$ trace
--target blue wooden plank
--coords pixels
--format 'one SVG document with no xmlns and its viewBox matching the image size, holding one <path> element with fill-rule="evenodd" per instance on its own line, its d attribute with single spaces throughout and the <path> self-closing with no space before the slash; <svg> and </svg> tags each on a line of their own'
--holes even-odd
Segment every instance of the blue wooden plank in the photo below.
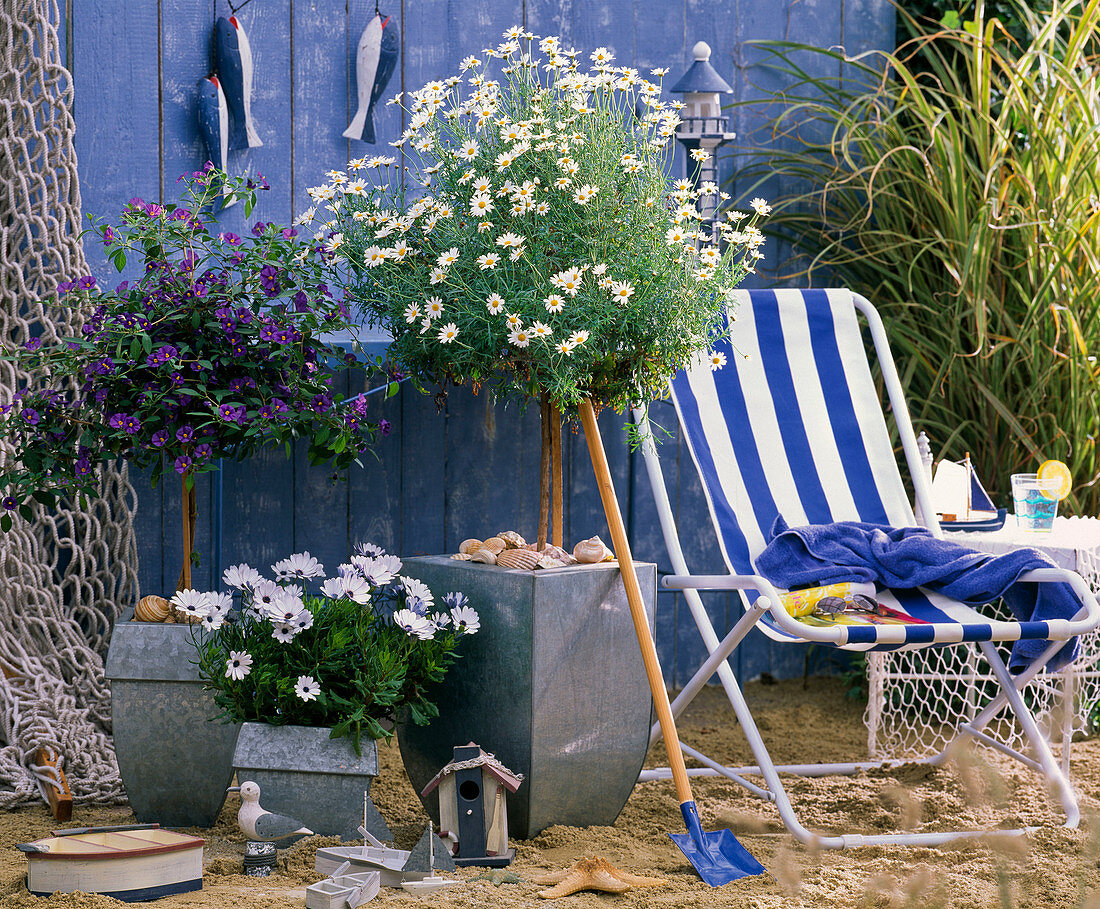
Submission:
<svg viewBox="0 0 1100 909">
<path fill-rule="evenodd" d="M 564 47 L 569 48 L 575 41 L 573 36 L 574 20 L 574 5 L 574 0 L 528 0 L 524 5 L 524 12 L 527 30 L 544 37 L 552 35 L 561 38 Z"/>
<path fill-rule="evenodd" d="M 138 556 L 138 588 L 141 595 L 152 594 L 163 595 L 167 589 L 163 577 L 163 560 L 159 543 L 164 536 L 163 519 L 162 488 L 159 484 L 155 489 L 151 485 L 148 471 L 130 470 L 130 480 L 136 490 L 138 503 L 133 518 L 134 537 L 137 542 Z"/>
<path fill-rule="evenodd" d="M 293 552 L 295 517 L 295 463 L 287 459 L 283 448 L 263 450 L 245 462 L 226 462 L 223 471 L 222 562 L 224 567 L 244 561 L 271 578 L 270 565 Z"/>
<path fill-rule="evenodd" d="M 446 442 L 446 421 L 442 413 L 438 413 L 432 397 L 418 394 L 410 389 L 402 392 L 400 425 L 402 456 L 400 488 L 401 534 L 399 555 L 406 556 L 443 553 L 444 549 L 446 516 L 445 460 Z"/>
<path fill-rule="evenodd" d="M 161 56 L 162 196 L 167 199 L 175 198 L 178 190 L 176 182 L 180 175 L 200 169 L 207 159 L 206 151 L 197 131 L 196 88 L 198 80 L 213 70 L 212 36 L 213 32 L 213 2 L 196 3 L 192 0 L 161 0 Z"/>
<path fill-rule="evenodd" d="M 372 452 L 362 456 L 362 467 L 349 468 L 349 497 L 348 536 L 351 543 L 371 542 L 393 553 L 401 552 L 400 543 L 401 491 L 400 484 L 402 467 L 401 396 L 416 393 L 404 383 L 398 397 L 387 399 L 383 392 L 368 396 L 367 418 L 375 423 L 385 418 L 391 425 L 390 435 L 378 440 Z M 380 378 L 367 379 L 361 371 L 354 371 L 350 387 L 358 394 L 380 385 Z"/>
<path fill-rule="evenodd" d="M 75 146 L 79 163 L 83 213 L 114 222 L 124 202 L 134 197 L 160 201 L 158 134 L 158 0 L 136 0 L 126 8 L 126 29 L 118 29 L 118 11 L 95 0 L 72 0 L 70 22 L 76 37 L 71 48 L 74 88 Z M 88 237 L 84 244 L 90 270 L 108 287 L 118 282 L 118 272 L 106 261 L 100 242 Z M 138 274 L 138 263 L 133 263 L 124 277 Z"/>
</svg>

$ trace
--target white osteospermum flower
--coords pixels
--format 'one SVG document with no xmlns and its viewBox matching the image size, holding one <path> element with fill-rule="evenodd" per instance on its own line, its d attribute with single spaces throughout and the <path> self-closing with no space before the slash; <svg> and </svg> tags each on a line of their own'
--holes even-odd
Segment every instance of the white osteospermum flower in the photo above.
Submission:
<svg viewBox="0 0 1100 909">
<path fill-rule="evenodd" d="M 312 627 L 314 622 L 314 614 L 308 609 L 303 609 L 292 619 L 291 623 L 299 633 Z"/>
<path fill-rule="evenodd" d="M 486 304 L 489 312 L 494 315 L 499 314 L 503 309 L 506 303 L 499 293 L 491 293 L 486 301 Z"/>
<path fill-rule="evenodd" d="M 297 629 L 292 625 L 288 623 L 278 623 L 273 626 L 272 637 L 280 643 L 286 644 L 293 640 L 297 633 Z"/>
<path fill-rule="evenodd" d="M 200 623 L 203 629 L 211 632 L 216 631 L 221 628 L 225 621 L 225 615 L 219 611 L 215 611 L 202 617 Z"/>
<path fill-rule="evenodd" d="M 305 702 L 316 700 L 320 692 L 320 686 L 312 676 L 300 676 L 295 686 L 295 693 L 298 698 Z"/>
<path fill-rule="evenodd" d="M 709 356 L 709 363 L 712 371 L 716 371 L 724 366 L 727 361 L 726 355 L 720 351 L 713 351 Z"/>
<path fill-rule="evenodd" d="M 472 607 L 466 606 L 461 606 L 451 610 L 450 616 L 455 628 L 463 633 L 470 634 L 476 633 L 480 627 L 479 617 L 477 612 Z"/>
<path fill-rule="evenodd" d="M 249 653 L 240 651 L 231 651 L 226 664 L 225 676 L 238 681 L 244 679 L 250 672 L 253 661 L 252 657 Z"/>
<path fill-rule="evenodd" d="M 262 611 L 274 605 L 277 599 L 281 595 L 282 591 L 274 582 L 264 579 L 254 584 L 253 593 L 252 606 L 255 611 Z"/>
<path fill-rule="evenodd" d="M 440 342 L 444 344 L 450 343 L 456 339 L 459 333 L 458 329 L 455 323 L 451 322 L 444 325 L 439 329 L 437 337 Z"/>
<path fill-rule="evenodd" d="M 213 609 L 208 594 L 192 589 L 184 589 L 176 592 L 170 601 L 173 606 L 189 618 L 200 618 L 211 613 Z"/>
<path fill-rule="evenodd" d="M 292 555 L 274 564 L 272 569 L 278 579 L 298 578 L 307 579 L 324 575 L 323 565 L 306 550 Z"/>
<path fill-rule="evenodd" d="M 245 563 L 228 567 L 223 573 L 223 582 L 228 586 L 240 589 L 252 587 L 263 578 L 258 571 Z"/>
<path fill-rule="evenodd" d="M 425 609 L 431 608 L 434 603 L 434 597 L 427 585 L 418 579 L 404 576 L 399 577 L 406 592 L 410 609 L 416 604 Z"/>
<path fill-rule="evenodd" d="M 423 640 L 431 640 L 434 636 L 436 628 L 433 622 L 427 618 L 416 613 L 409 609 L 402 609 L 394 612 L 393 617 L 394 624 L 403 629 L 411 636 Z"/>
<path fill-rule="evenodd" d="M 757 215 L 764 216 L 768 215 L 772 210 L 770 205 L 763 198 L 755 198 L 750 201 L 750 206 Z"/>
<path fill-rule="evenodd" d="M 355 567 L 365 579 L 375 586 L 381 586 L 388 583 L 397 577 L 402 565 L 400 558 L 383 553 L 375 556 L 357 556 L 353 558 Z"/>
<path fill-rule="evenodd" d="M 426 298 L 425 305 L 425 313 L 428 319 L 433 320 L 440 317 L 443 312 L 443 303 L 441 298 L 437 296 Z"/>
<path fill-rule="evenodd" d="M 233 604 L 233 595 L 227 592 L 211 592 L 207 594 L 209 604 L 212 611 L 212 615 L 219 615 L 224 618 L 232 608 Z"/>
</svg>

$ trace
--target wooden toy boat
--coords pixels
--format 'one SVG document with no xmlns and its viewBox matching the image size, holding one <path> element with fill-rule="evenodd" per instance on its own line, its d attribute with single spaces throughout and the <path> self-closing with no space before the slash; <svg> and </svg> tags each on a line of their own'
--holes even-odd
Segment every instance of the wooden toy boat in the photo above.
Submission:
<svg viewBox="0 0 1100 909">
<path fill-rule="evenodd" d="M 35 895 L 47 896 L 55 892 L 69 893 L 76 891 L 101 894 L 126 902 L 153 900 L 168 895 L 200 890 L 202 886 L 204 839 L 159 828 L 156 824 L 97 828 L 79 828 L 55 831 L 53 836 L 17 846 L 28 858 L 27 888 Z"/>
<path fill-rule="evenodd" d="M 933 504 L 940 518 L 940 525 L 943 530 L 958 531 L 990 531 L 1000 529 L 1005 521 L 1006 509 L 997 509 L 989 496 L 975 471 L 967 453 L 962 462 L 941 461 L 936 470 L 932 483 L 932 496 Z"/>
</svg>

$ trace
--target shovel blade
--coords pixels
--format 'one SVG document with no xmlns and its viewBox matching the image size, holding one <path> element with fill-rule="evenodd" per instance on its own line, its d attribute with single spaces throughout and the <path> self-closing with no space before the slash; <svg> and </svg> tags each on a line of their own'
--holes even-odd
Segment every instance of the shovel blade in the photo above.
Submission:
<svg viewBox="0 0 1100 909">
<path fill-rule="evenodd" d="M 691 800 L 680 805 L 689 833 L 681 834 L 668 834 L 690 861 L 703 881 L 712 886 L 720 886 L 743 877 L 765 873 L 766 869 L 753 857 L 728 829 L 712 832 L 704 832 L 701 827 L 695 803 Z"/>
</svg>

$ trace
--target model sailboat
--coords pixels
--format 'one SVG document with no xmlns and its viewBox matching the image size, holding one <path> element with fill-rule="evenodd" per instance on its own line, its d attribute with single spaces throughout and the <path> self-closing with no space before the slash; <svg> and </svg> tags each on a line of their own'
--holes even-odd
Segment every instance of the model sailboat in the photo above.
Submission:
<svg viewBox="0 0 1100 909">
<path fill-rule="evenodd" d="M 939 517 L 941 527 L 946 530 L 995 530 L 1003 526 L 1007 509 L 997 509 L 978 477 L 967 453 L 962 462 L 955 462 L 944 459 L 939 464 L 933 477 L 931 493 L 933 506 Z"/>
</svg>

